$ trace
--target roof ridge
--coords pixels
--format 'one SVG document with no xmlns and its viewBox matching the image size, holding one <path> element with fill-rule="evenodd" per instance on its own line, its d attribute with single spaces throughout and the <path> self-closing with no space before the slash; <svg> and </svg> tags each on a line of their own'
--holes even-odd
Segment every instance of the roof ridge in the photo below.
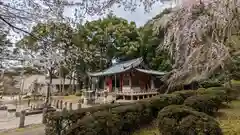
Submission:
<svg viewBox="0 0 240 135">
<path fill-rule="evenodd" d="M 120 62 L 115 64 L 116 65 L 127 63 L 132 61 L 136 61 L 140 59 L 142 59 L 142 57 L 138 57 L 138 58 L 133 59 Z"/>
</svg>

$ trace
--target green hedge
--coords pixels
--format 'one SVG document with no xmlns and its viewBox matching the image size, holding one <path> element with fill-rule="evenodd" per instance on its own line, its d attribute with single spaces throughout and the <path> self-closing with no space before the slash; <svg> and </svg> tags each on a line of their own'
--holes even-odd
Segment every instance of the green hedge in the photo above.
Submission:
<svg viewBox="0 0 240 135">
<path fill-rule="evenodd" d="M 224 100 L 225 101 L 230 101 L 236 98 L 237 97 L 233 97 L 236 96 L 236 93 L 233 92 L 235 91 L 233 90 L 228 88 L 222 87 L 210 87 L 212 88 L 204 89 L 206 88 L 201 88 L 197 90 L 187 90 L 177 91 L 172 94 L 180 95 L 182 98 L 187 99 L 187 98 L 192 96 L 199 95 L 209 94 L 221 96 Z M 235 94 L 233 94 L 231 96 L 231 93 L 233 93 Z"/>
<path fill-rule="evenodd" d="M 76 133 L 79 135 L 85 135 L 89 134 L 94 135 L 112 135 L 114 134 L 119 135 L 123 135 L 128 134 L 140 128 L 140 127 L 149 123 L 156 117 L 159 111 L 160 110 L 165 107 L 172 104 L 182 104 L 184 100 L 181 96 L 173 94 L 168 94 L 170 95 L 165 95 L 157 96 L 153 98 L 140 101 L 136 103 L 128 105 L 116 107 L 108 111 L 101 112 L 97 112 L 90 116 L 87 116 L 80 120 L 75 126 L 68 130 L 67 134 L 65 135 L 75 135 Z M 102 117 L 97 117 L 100 115 Z M 116 125 L 112 127 L 111 125 Z M 108 118 L 111 117 L 113 118 Z"/>
<path fill-rule="evenodd" d="M 222 99 L 221 101 L 221 98 L 219 96 L 215 96 L 207 94 L 203 95 L 200 95 L 192 96 L 188 98 L 184 101 L 184 105 L 191 107 L 200 112 L 203 112 L 207 114 L 211 115 L 215 112 L 217 112 L 219 107 L 220 107 Z"/>
<path fill-rule="evenodd" d="M 162 135 L 221 135 L 223 134 L 220 127 L 219 126 L 218 122 L 214 120 L 214 118 L 204 113 L 195 111 L 190 107 L 189 107 L 182 105 L 171 105 L 164 108 L 159 112 L 158 117 L 158 128 Z"/>
<path fill-rule="evenodd" d="M 138 101 L 133 103 L 115 104 L 102 105 L 97 107 L 86 108 L 76 111 L 70 111 L 63 113 L 64 112 L 51 113 L 47 115 L 46 135 L 51 135 L 51 133 L 62 135 L 76 135 L 74 134 L 83 135 L 110 135 L 114 133 L 115 135 L 127 134 L 149 123 L 158 116 L 159 111 L 166 107 L 170 105 L 178 105 L 185 104 L 199 110 L 200 111 L 208 113 L 215 112 L 211 110 L 208 111 L 209 108 L 217 106 L 224 100 L 225 102 L 227 93 L 225 89 L 221 87 L 217 88 L 193 90 L 175 92 L 171 94 L 167 94 L 158 96 L 151 98 Z M 206 105 L 207 109 L 203 107 Z M 203 103 L 199 103 L 200 100 Z M 197 111 L 193 111 L 194 113 Z"/>
<path fill-rule="evenodd" d="M 183 99 L 187 99 L 189 97 L 193 96 L 197 94 L 197 90 L 184 90 L 180 91 L 177 91 L 172 94 L 180 95 Z"/>
<path fill-rule="evenodd" d="M 151 122 L 154 118 L 151 111 L 146 105 L 146 104 L 142 102 L 143 103 L 138 103 L 130 105 L 122 106 L 121 106 L 114 108 L 110 111 L 102 111 L 94 113 L 90 116 L 86 116 L 83 118 L 65 134 L 68 135 L 77 135 L 75 134 L 82 135 L 113 135 L 113 134 L 117 135 L 121 135 L 128 134 L 134 130 L 132 129 L 137 129 L 141 127 L 141 125 L 147 124 L 147 123 Z"/>
<path fill-rule="evenodd" d="M 176 104 L 183 104 L 184 100 L 180 95 L 174 94 L 165 94 L 167 95 L 162 95 L 151 98 L 146 100 L 141 101 L 139 102 L 144 102 L 152 111 L 153 112 L 153 116 L 157 116 L 157 115 L 159 111 L 160 110 L 165 107 L 169 105 Z"/>
<path fill-rule="evenodd" d="M 200 83 L 201 87 L 205 88 L 216 87 L 220 87 L 223 85 L 221 83 L 214 81 L 205 81 Z"/>
<path fill-rule="evenodd" d="M 97 106 L 87 108 L 83 108 L 79 110 L 67 111 L 57 112 L 49 113 L 45 116 L 46 122 L 46 127 L 45 129 L 46 135 L 51 135 L 60 134 L 64 135 L 67 129 L 73 125 L 77 123 L 77 121 L 83 118 L 84 116 L 92 114 L 99 111 L 110 110 L 115 107 L 121 106 L 129 104 L 129 103 L 117 103 L 113 104 L 108 104 Z"/>
</svg>

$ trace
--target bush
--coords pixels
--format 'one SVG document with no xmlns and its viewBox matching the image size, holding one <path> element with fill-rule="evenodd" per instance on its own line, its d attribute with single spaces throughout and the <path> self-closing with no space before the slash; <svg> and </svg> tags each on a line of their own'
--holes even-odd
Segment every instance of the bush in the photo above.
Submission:
<svg viewBox="0 0 240 135">
<path fill-rule="evenodd" d="M 180 95 L 182 98 L 187 99 L 189 97 L 197 95 L 202 95 L 206 94 L 215 95 L 221 96 L 225 101 L 229 101 L 230 99 L 230 97 L 227 91 L 229 89 L 222 87 L 210 87 L 212 88 L 204 89 L 206 88 L 201 88 L 197 90 L 185 90 L 174 92 L 174 94 Z"/>
<path fill-rule="evenodd" d="M 97 112 L 90 116 L 86 116 L 82 119 L 79 122 L 76 126 L 72 128 L 68 131 L 67 135 L 74 135 L 76 132 L 79 135 L 91 134 L 92 135 L 109 135 L 116 134 L 123 135 L 128 134 L 138 129 L 144 125 L 149 124 L 157 115 L 159 111 L 160 110 L 165 107 L 172 104 L 182 104 L 184 100 L 181 96 L 173 94 L 169 94 L 165 95 L 157 96 L 156 97 L 149 99 L 142 100 L 138 102 L 115 107 L 111 109 L 108 113 L 105 112 L 101 119 L 94 116 L 98 116 L 103 112 Z M 115 125 L 116 126 L 112 127 L 107 124 L 105 124 L 109 122 L 111 125 Z M 111 117 L 113 118 L 108 118 Z"/>
<path fill-rule="evenodd" d="M 203 81 L 205 82 L 201 82 L 200 85 L 204 88 L 216 87 L 220 87 L 223 85 L 219 82 L 215 81 Z"/>
<path fill-rule="evenodd" d="M 89 134 L 94 135 L 114 135 L 112 134 L 119 135 L 128 134 L 130 133 L 141 126 L 141 125 L 149 123 L 153 118 L 151 114 L 151 112 L 144 103 L 137 103 L 135 104 L 128 105 L 124 106 L 120 106 L 115 108 L 113 108 L 111 112 L 106 111 L 96 112 L 89 116 L 86 116 L 82 119 L 71 129 L 65 134 L 70 135 L 74 135 L 76 134 L 81 135 L 85 135 Z"/>
<path fill-rule="evenodd" d="M 162 134 L 163 135 L 223 135 L 223 134 L 220 127 L 219 126 L 218 122 L 214 120 L 215 119 L 211 117 L 204 113 L 195 111 L 190 107 L 189 107 L 182 105 L 171 105 L 164 108 L 159 112 L 158 117 L 158 126 L 159 130 Z"/>
<path fill-rule="evenodd" d="M 225 102 L 229 102 L 236 99 L 238 96 L 238 92 L 235 90 L 230 88 L 222 87 L 214 87 L 206 89 L 209 90 L 211 93 L 212 91 L 212 94 L 220 95 L 221 97 L 222 98 L 223 98 Z"/>
<path fill-rule="evenodd" d="M 152 112 L 154 117 L 156 117 L 159 111 L 163 108 L 169 105 L 174 104 L 178 105 L 183 103 L 184 101 L 184 100 L 180 95 L 174 94 L 165 94 L 167 95 L 162 95 L 158 96 L 145 100 L 141 101 L 146 103 L 149 108 Z"/>
<path fill-rule="evenodd" d="M 187 99 L 189 97 L 193 96 L 197 94 L 197 90 L 183 90 L 181 91 L 177 91 L 172 94 L 175 94 L 180 95 L 183 99 Z"/>
<path fill-rule="evenodd" d="M 119 121 L 119 117 L 116 116 L 118 115 L 115 115 L 109 112 L 105 111 L 100 111 L 102 112 L 97 112 L 92 115 L 88 116 L 86 116 L 82 119 L 76 124 L 71 127 L 65 134 L 66 135 L 110 135 L 115 133 L 119 134 L 118 133 L 119 130 L 115 128 L 120 128 L 115 124 Z"/>
<path fill-rule="evenodd" d="M 80 91 L 76 91 L 75 96 L 82 96 L 82 92 Z"/>
<path fill-rule="evenodd" d="M 97 106 L 86 108 L 81 108 L 80 110 L 76 110 L 59 112 L 55 112 L 49 113 L 45 116 L 46 122 L 46 126 L 45 130 L 46 134 L 47 135 L 51 133 L 53 133 L 57 134 L 60 132 L 66 132 L 64 131 L 68 128 L 64 128 L 65 126 L 63 125 L 69 125 L 70 127 L 75 124 L 81 119 L 86 116 L 94 113 L 100 111 L 109 111 L 113 108 L 124 105 L 128 104 L 126 103 L 117 103 L 113 104 L 108 104 Z"/>
<path fill-rule="evenodd" d="M 194 108 L 196 111 L 203 112 L 207 114 L 211 115 L 218 110 L 218 109 L 221 104 L 221 98 L 220 98 L 217 96 L 210 95 L 204 94 L 206 95 L 200 95 L 192 96 L 188 98 L 184 101 L 184 105 Z"/>
</svg>

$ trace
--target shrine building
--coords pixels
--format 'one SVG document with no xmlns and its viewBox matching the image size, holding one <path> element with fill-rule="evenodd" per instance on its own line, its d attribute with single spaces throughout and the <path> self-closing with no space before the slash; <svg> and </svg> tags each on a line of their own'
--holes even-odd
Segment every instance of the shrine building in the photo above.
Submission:
<svg viewBox="0 0 240 135">
<path fill-rule="evenodd" d="M 147 98 L 154 96 L 158 94 L 157 90 L 162 85 L 161 78 L 164 74 L 165 76 L 165 72 L 161 72 L 154 70 L 149 69 L 144 63 L 142 58 L 139 58 L 131 60 L 122 62 L 114 64 L 114 65 L 100 72 L 92 73 L 88 73 L 89 76 L 91 81 L 91 84 L 97 84 L 97 87 L 96 85 L 92 85 L 91 89 L 100 92 L 106 90 L 110 93 L 115 93 L 117 97 L 117 99 L 132 100 L 137 100 Z"/>
</svg>

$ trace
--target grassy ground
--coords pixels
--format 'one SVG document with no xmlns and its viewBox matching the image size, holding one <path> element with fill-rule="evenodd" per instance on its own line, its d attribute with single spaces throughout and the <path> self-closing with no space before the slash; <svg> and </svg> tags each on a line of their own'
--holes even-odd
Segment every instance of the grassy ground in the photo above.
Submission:
<svg viewBox="0 0 240 135">
<path fill-rule="evenodd" d="M 240 133 L 240 100 L 236 101 L 234 101 L 230 104 L 230 108 L 221 109 L 219 112 L 220 112 L 220 116 L 218 117 L 217 118 L 224 133 L 224 135 L 239 135 Z"/>
<path fill-rule="evenodd" d="M 24 128 L 18 128 L 5 131 L 1 132 L 0 130 L 0 135 L 43 135 L 45 134 L 44 129 L 44 125 L 40 124 L 35 124 L 37 125 L 31 125 L 27 126 Z"/>
<path fill-rule="evenodd" d="M 238 101 L 233 101 L 230 105 L 229 103 L 229 108 L 220 109 L 219 112 L 219 114 L 216 120 L 219 121 L 221 127 L 224 133 L 224 135 L 240 135 L 240 100 L 236 100 Z M 133 135 L 160 135 L 160 134 L 157 129 L 156 126 L 150 126 L 152 127 L 141 129 L 141 130 L 134 133 Z"/>
</svg>

